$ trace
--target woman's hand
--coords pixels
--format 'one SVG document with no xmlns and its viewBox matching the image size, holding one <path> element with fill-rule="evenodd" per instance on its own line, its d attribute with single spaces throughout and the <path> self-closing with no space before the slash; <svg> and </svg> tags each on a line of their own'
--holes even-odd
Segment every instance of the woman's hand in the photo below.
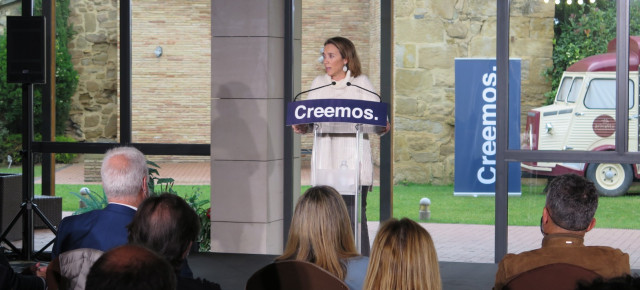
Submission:
<svg viewBox="0 0 640 290">
<path fill-rule="evenodd" d="M 385 134 L 391 130 L 390 124 L 391 123 L 387 122 L 386 126 L 377 133 L 381 136 Z"/>
<path fill-rule="evenodd" d="M 292 127 L 295 133 L 302 134 L 303 134 L 307 133 L 309 128 L 308 124 L 298 124 L 296 125 L 292 125 Z"/>
</svg>

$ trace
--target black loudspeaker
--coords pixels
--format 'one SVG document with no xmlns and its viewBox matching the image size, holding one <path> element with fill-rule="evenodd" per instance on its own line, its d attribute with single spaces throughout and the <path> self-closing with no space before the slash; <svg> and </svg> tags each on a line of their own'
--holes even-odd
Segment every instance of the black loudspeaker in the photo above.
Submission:
<svg viewBox="0 0 640 290">
<path fill-rule="evenodd" d="M 44 84 L 46 77 L 45 29 L 46 27 L 44 16 L 7 16 L 7 83 L 25 83 Z"/>
</svg>

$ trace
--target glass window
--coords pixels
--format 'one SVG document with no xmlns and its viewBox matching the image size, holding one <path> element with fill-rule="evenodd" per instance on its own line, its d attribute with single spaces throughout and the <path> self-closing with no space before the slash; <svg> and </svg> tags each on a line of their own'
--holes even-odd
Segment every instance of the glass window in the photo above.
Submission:
<svg viewBox="0 0 640 290">
<path fill-rule="evenodd" d="M 568 96 L 567 101 L 573 103 L 577 98 L 579 94 L 580 90 L 582 86 L 583 80 L 583 79 L 579 77 L 574 79 L 572 84 L 571 89 Z"/>
<path fill-rule="evenodd" d="M 587 108 L 596 109 L 615 109 L 616 103 L 616 87 L 615 79 L 593 79 L 590 83 L 586 93 L 584 103 Z M 633 101 L 634 90 L 633 81 L 629 80 L 629 108 L 633 107 L 634 99 Z"/>
<path fill-rule="evenodd" d="M 559 89 L 557 94 L 556 101 L 560 102 L 564 102 L 566 99 L 568 94 L 571 89 L 572 82 L 572 78 L 568 77 L 564 77 L 562 81 Z"/>
</svg>

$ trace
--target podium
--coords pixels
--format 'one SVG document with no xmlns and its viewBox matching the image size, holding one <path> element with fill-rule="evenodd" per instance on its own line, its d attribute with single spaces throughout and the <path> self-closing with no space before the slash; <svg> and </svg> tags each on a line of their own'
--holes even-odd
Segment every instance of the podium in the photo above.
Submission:
<svg viewBox="0 0 640 290">
<path fill-rule="evenodd" d="M 311 186 L 326 185 L 333 187 L 346 199 L 353 198 L 353 211 L 350 212 L 356 246 L 361 253 L 361 196 L 362 164 L 363 158 L 372 158 L 368 156 L 363 156 L 363 141 L 365 134 L 382 132 L 387 125 L 387 103 L 342 99 L 318 99 L 292 102 L 288 105 L 286 125 L 312 124 L 314 139 L 314 146 L 312 154 L 311 181 Z"/>
</svg>

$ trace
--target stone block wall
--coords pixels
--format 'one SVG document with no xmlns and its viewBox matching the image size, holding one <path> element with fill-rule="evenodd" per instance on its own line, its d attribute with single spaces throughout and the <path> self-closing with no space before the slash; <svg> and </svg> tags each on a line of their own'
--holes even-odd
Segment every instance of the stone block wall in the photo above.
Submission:
<svg viewBox="0 0 640 290">
<path fill-rule="evenodd" d="M 440 184 L 452 184 L 454 176 L 454 151 L 466 148 L 454 148 L 455 105 L 454 58 L 496 58 L 496 2 L 492 0 L 425 1 L 421 0 L 399 0 L 395 2 L 394 35 L 395 78 L 394 87 L 395 114 L 394 135 L 394 181 Z M 536 0 L 516 0 L 511 3 L 510 36 L 510 58 L 522 58 L 522 112 L 542 104 L 544 100 L 542 93 L 550 90 L 550 84 L 543 79 L 541 72 L 551 64 L 553 31 L 554 4 Z M 523 121 L 527 114 L 522 114 Z"/>
<path fill-rule="evenodd" d="M 68 45 L 74 67 L 78 71 L 79 79 L 77 91 L 72 97 L 72 103 L 70 113 L 70 122 L 66 134 L 73 137 L 77 140 L 91 142 L 113 140 L 117 139 L 118 113 L 118 72 L 119 66 L 118 57 L 118 9 L 116 1 L 93 1 L 75 0 L 70 2 L 70 15 L 68 21 L 75 31 L 75 35 Z"/>
</svg>

